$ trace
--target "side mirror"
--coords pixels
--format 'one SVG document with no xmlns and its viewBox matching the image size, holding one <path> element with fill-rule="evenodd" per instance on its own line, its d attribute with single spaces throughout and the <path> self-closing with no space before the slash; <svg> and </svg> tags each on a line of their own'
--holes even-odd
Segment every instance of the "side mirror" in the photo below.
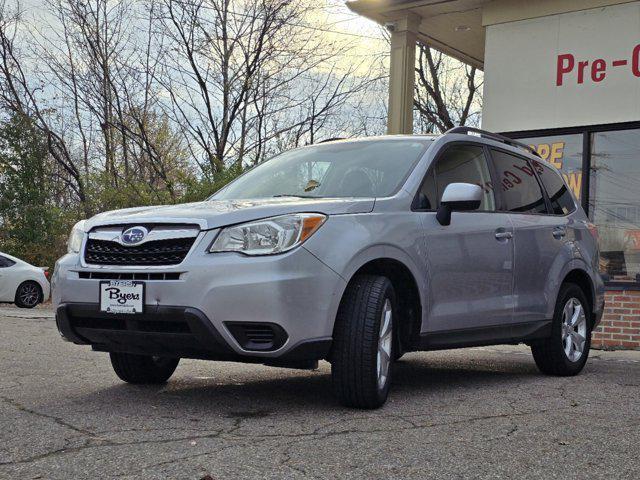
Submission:
<svg viewBox="0 0 640 480">
<path fill-rule="evenodd" d="M 436 217 L 439 223 L 444 226 L 450 225 L 451 221 L 451 213 L 454 211 L 470 211 L 478 209 L 481 203 L 483 193 L 482 188 L 477 185 L 465 183 L 451 183 L 446 187 L 441 199 L 439 208 L 438 208 Z"/>
</svg>

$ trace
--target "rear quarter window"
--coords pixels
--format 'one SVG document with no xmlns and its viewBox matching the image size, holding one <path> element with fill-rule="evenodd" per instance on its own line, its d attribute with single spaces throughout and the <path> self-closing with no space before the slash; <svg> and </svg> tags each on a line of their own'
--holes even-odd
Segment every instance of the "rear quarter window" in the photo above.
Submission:
<svg viewBox="0 0 640 480">
<path fill-rule="evenodd" d="M 552 204 L 553 214 L 558 215 L 568 215 L 576 210 L 575 203 L 570 191 L 565 182 L 559 173 L 550 167 L 541 162 L 533 161 L 533 163 Z"/>
<path fill-rule="evenodd" d="M 0 268 L 6 268 L 15 265 L 15 263 L 14 261 L 0 255 Z"/>
</svg>

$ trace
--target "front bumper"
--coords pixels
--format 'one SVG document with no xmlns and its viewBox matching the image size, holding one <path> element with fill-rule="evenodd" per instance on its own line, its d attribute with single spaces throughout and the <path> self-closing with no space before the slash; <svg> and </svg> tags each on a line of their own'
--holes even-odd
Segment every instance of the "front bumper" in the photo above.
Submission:
<svg viewBox="0 0 640 480">
<path fill-rule="evenodd" d="M 83 267 L 78 255 L 67 255 L 58 261 L 53 278 L 53 302 L 57 312 L 58 327 L 65 338 L 75 343 L 92 345 L 94 349 L 193 358 L 219 359 L 266 363 L 275 363 L 279 360 L 325 358 L 330 345 L 335 317 L 345 283 L 343 279 L 303 247 L 281 255 L 260 257 L 249 257 L 234 253 L 210 254 L 205 251 L 211 240 L 205 236 L 181 264 L 165 268 Z M 145 280 L 145 314 L 138 316 L 118 316 L 99 312 L 99 279 L 86 277 L 119 274 L 146 274 L 151 272 L 172 273 L 163 280 Z M 268 351 L 244 348 L 232 331 L 234 324 L 271 324 L 285 331 L 285 338 L 277 347 Z M 149 322 L 178 322 L 190 328 L 187 337 L 177 324 L 165 332 L 149 332 Z M 106 320 L 125 327 L 118 332 L 105 332 L 98 328 Z M 94 325 L 92 332 L 82 331 L 91 321 Z"/>
<path fill-rule="evenodd" d="M 95 351 L 120 352 L 144 355 L 229 361 L 251 361 L 285 366 L 298 363 L 323 359 L 327 357 L 331 344 L 331 338 L 302 341 L 282 355 L 270 361 L 259 357 L 248 357 L 238 354 L 226 341 L 203 312 L 193 308 L 160 306 L 149 308 L 143 315 L 106 315 L 99 311 L 99 304 L 61 304 L 56 311 L 56 324 L 63 337 L 71 342 L 82 345 L 91 345 Z"/>
</svg>

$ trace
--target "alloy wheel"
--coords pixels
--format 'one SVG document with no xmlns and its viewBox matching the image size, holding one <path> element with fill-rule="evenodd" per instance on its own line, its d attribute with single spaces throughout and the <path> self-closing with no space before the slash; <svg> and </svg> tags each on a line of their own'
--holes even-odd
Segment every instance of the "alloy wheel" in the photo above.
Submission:
<svg viewBox="0 0 640 480">
<path fill-rule="evenodd" d="M 379 338 L 377 356 L 377 383 L 379 391 L 384 389 L 389 376 L 389 372 L 391 361 L 392 337 L 392 308 L 390 300 L 386 298 L 382 311 L 380 322 Z"/>
<path fill-rule="evenodd" d="M 19 298 L 22 304 L 28 307 L 32 307 L 37 304 L 40 296 L 38 288 L 35 284 L 27 283 L 20 288 Z"/>
<path fill-rule="evenodd" d="M 579 361 L 583 354 L 586 345 L 587 323 L 584 307 L 578 299 L 574 298 L 570 298 L 565 304 L 562 315 L 562 339 L 564 351 L 569 361 L 574 362 Z"/>
</svg>

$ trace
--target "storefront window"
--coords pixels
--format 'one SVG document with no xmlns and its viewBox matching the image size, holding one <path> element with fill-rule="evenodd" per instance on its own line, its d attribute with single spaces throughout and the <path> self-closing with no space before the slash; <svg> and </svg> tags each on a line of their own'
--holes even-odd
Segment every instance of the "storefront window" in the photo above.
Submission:
<svg viewBox="0 0 640 480">
<path fill-rule="evenodd" d="M 640 130 L 622 130 L 591 134 L 591 162 L 589 203 L 592 220 L 598 227 L 599 241 L 601 253 L 601 268 L 609 281 L 625 281 L 640 282 Z"/>
<path fill-rule="evenodd" d="M 563 135 L 520 139 L 520 141 L 533 147 L 545 161 L 553 165 L 560 170 L 568 185 L 577 199 L 581 199 L 582 179 L 583 153 L 583 137 L 580 133 L 579 134 Z"/>
</svg>

